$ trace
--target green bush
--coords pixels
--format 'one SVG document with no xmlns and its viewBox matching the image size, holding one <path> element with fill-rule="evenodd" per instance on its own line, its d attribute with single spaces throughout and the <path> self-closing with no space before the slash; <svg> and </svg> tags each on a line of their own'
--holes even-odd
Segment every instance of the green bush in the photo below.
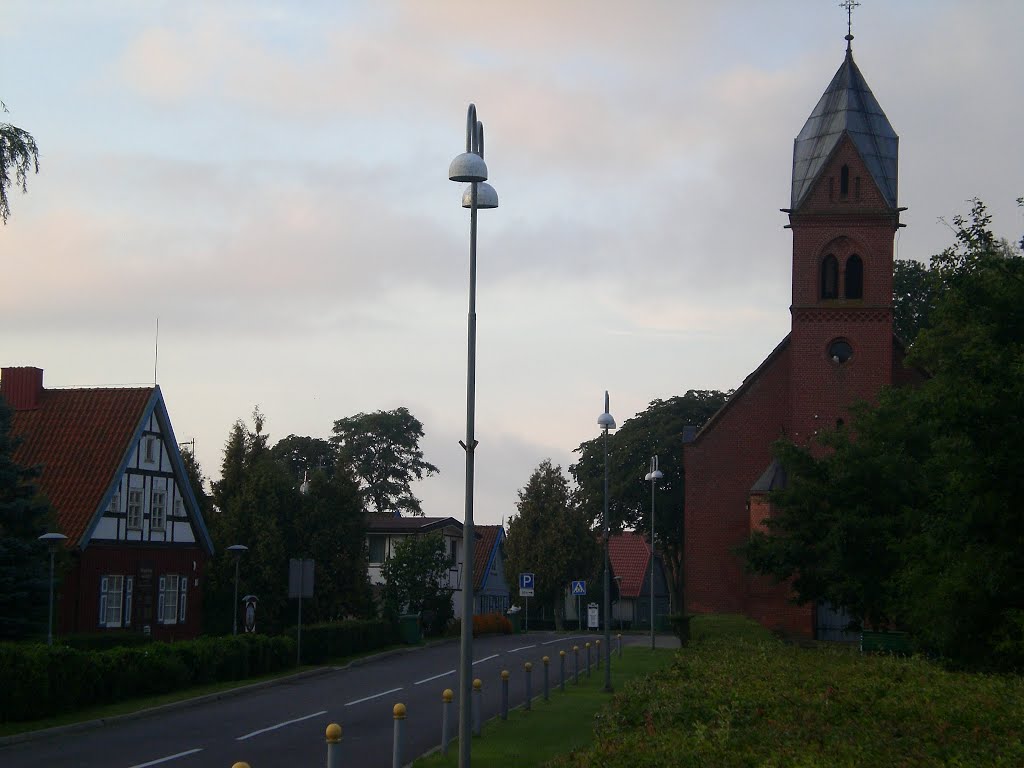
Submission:
<svg viewBox="0 0 1024 768">
<path fill-rule="evenodd" d="M 333 659 L 366 652 L 400 642 L 397 623 L 386 620 L 352 620 L 336 623 L 311 625 L 302 627 L 302 660 L 306 663 L 320 663 Z M 296 637 L 296 627 L 289 630 L 289 639 Z"/>
</svg>

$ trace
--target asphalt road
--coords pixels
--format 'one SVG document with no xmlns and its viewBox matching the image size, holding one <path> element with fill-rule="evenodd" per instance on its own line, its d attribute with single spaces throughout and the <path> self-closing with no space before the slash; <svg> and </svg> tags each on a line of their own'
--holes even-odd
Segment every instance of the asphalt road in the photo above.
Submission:
<svg viewBox="0 0 1024 768">
<path fill-rule="evenodd" d="M 341 765 L 389 768 L 392 759 L 393 705 L 401 701 L 407 708 L 403 764 L 440 744 L 443 689 L 450 688 L 457 692 L 450 711 L 453 734 L 458 732 L 457 672 L 459 644 L 455 641 L 386 655 L 344 668 L 331 668 L 320 674 L 291 678 L 215 700 L 194 700 L 142 717 L 118 718 L 98 727 L 81 730 L 63 729 L 46 737 L 0 747 L 0 764 L 5 768 L 55 767 L 94 768 L 228 768 L 238 761 L 248 762 L 254 768 L 309 768 L 326 765 L 325 728 L 331 722 L 342 724 Z M 528 634 L 476 638 L 474 642 L 474 673 L 483 681 L 482 716 L 484 722 L 500 712 L 500 671 L 510 670 L 510 707 L 522 704 L 525 694 L 524 662 L 533 661 L 533 694 L 542 692 L 542 656 L 549 655 L 552 690 L 559 681 L 559 650 L 567 650 L 567 677 L 572 675 L 571 646 L 579 643 L 583 668 L 583 643 L 601 636 L 534 632 Z M 644 635 L 625 635 L 623 643 L 648 643 Z"/>
</svg>

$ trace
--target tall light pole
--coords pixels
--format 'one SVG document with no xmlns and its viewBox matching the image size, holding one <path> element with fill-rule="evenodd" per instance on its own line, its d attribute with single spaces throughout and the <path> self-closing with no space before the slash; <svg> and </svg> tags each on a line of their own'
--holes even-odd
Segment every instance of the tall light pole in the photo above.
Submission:
<svg viewBox="0 0 1024 768">
<path fill-rule="evenodd" d="M 469 184 L 462 195 L 462 207 L 470 209 L 468 347 L 466 439 L 461 444 L 466 454 L 465 516 L 463 537 L 462 600 L 459 676 L 459 768 L 469 768 L 471 762 L 472 698 L 472 630 L 473 596 L 472 557 L 474 545 L 473 505 L 475 448 L 477 444 L 475 436 L 476 312 L 476 266 L 477 210 L 499 207 L 496 191 L 487 183 L 488 173 L 484 158 L 484 131 L 482 122 L 478 121 L 475 105 L 470 104 L 467 112 L 466 151 L 450 162 L 449 180 Z"/>
<path fill-rule="evenodd" d="M 604 692 L 612 692 L 610 662 L 610 633 L 610 575 L 609 552 L 609 493 L 608 430 L 616 428 L 616 422 L 609 412 L 609 396 L 606 390 L 605 397 L 604 412 L 598 418 L 598 425 L 602 428 L 604 435 L 604 492 L 603 525 L 604 573 L 604 635 L 605 671 Z"/>
<path fill-rule="evenodd" d="M 237 619 L 238 597 L 239 575 L 239 563 L 241 555 L 249 549 L 246 545 L 236 544 L 227 547 L 227 551 L 233 553 L 235 558 L 234 600 L 233 601 L 233 635 L 237 635 Z"/>
<path fill-rule="evenodd" d="M 651 481 L 651 514 L 650 537 L 650 631 L 651 649 L 655 650 L 655 607 L 654 584 L 655 550 L 654 537 L 655 533 L 655 480 L 663 478 L 663 474 L 658 468 L 658 455 L 651 456 L 651 469 L 644 479 Z"/>
<path fill-rule="evenodd" d="M 57 548 L 61 542 L 67 539 L 66 535 L 51 532 L 39 536 L 38 539 L 46 543 L 49 551 L 50 568 L 49 581 L 48 627 L 47 643 L 51 647 L 53 643 L 53 614 L 54 592 L 54 565 L 55 555 Z"/>
</svg>

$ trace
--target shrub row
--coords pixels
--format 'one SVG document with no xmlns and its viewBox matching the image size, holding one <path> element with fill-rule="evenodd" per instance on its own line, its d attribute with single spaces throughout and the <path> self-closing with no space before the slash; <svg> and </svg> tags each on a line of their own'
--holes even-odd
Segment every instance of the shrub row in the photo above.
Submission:
<svg viewBox="0 0 1024 768">
<path fill-rule="evenodd" d="M 366 652 L 400 642 L 397 622 L 382 620 L 354 620 L 339 623 L 302 626 L 301 645 L 302 659 L 304 663 L 321 663 L 331 659 Z M 294 627 L 289 630 L 289 637 L 293 640 L 297 639 L 297 631 Z"/>
<path fill-rule="evenodd" d="M 477 636 L 485 634 L 510 634 L 512 631 L 511 621 L 504 615 L 494 611 L 493 613 L 483 614 L 473 616 L 473 635 Z"/>
</svg>

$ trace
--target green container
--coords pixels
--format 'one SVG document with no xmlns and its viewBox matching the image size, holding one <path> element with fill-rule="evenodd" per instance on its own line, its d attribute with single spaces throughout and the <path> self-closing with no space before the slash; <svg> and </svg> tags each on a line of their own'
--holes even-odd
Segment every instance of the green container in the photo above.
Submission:
<svg viewBox="0 0 1024 768">
<path fill-rule="evenodd" d="M 399 631 L 402 641 L 407 644 L 419 644 L 422 640 L 420 618 L 420 614 L 407 614 L 399 616 Z"/>
<path fill-rule="evenodd" d="M 521 621 L 519 612 L 506 614 L 511 624 L 512 628 L 512 633 L 517 634 L 521 633 Z"/>
</svg>

